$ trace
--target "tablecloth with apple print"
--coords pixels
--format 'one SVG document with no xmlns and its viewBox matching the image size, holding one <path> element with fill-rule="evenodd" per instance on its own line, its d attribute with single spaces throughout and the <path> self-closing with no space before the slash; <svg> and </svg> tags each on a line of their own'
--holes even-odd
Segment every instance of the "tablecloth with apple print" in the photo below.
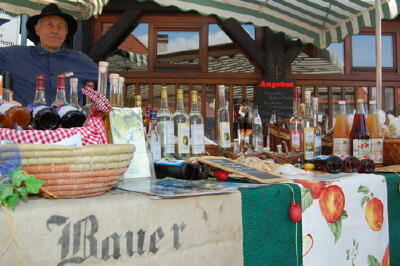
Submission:
<svg viewBox="0 0 400 266">
<path fill-rule="evenodd" d="M 371 266 L 389 266 L 389 235 L 386 180 L 384 176 L 372 174 L 355 174 L 353 175 L 342 175 L 336 179 L 319 179 L 295 180 L 294 182 L 301 185 L 301 197 L 303 214 L 302 221 L 303 255 L 303 265 L 308 266 L 350 265 Z"/>
</svg>

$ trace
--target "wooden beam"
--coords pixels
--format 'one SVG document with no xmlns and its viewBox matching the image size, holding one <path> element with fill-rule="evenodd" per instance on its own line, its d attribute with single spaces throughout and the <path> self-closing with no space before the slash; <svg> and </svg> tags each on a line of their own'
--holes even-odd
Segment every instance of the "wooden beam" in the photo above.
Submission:
<svg viewBox="0 0 400 266">
<path fill-rule="evenodd" d="M 94 44 L 93 48 L 89 51 L 89 56 L 96 62 L 104 59 L 113 52 L 138 25 L 137 20 L 142 14 L 142 10 L 133 9 L 129 9 L 122 14 L 119 19 L 108 31 L 99 41 Z"/>
<path fill-rule="evenodd" d="M 233 42 L 239 46 L 239 47 L 247 57 L 265 72 L 267 70 L 265 64 L 266 58 L 267 60 L 266 54 L 262 49 L 257 46 L 256 42 L 242 27 L 236 20 L 230 18 L 226 20 L 221 22 L 221 27 L 224 32 L 231 38 Z"/>
</svg>

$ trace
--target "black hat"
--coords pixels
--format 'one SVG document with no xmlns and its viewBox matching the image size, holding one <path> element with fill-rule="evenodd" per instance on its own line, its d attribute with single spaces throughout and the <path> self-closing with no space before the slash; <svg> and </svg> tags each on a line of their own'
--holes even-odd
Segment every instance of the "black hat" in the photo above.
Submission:
<svg viewBox="0 0 400 266">
<path fill-rule="evenodd" d="M 67 34 L 65 42 L 67 42 L 67 44 L 72 45 L 73 37 L 73 36 L 77 30 L 77 21 L 70 15 L 62 12 L 56 4 L 52 3 L 51 3 L 42 9 L 40 14 L 38 15 L 33 16 L 29 18 L 26 24 L 26 26 L 28 33 L 28 39 L 29 39 L 36 44 L 40 41 L 39 37 L 36 35 L 35 26 L 40 18 L 47 16 L 58 16 L 62 18 L 67 22 L 68 28 L 68 34 Z"/>
</svg>

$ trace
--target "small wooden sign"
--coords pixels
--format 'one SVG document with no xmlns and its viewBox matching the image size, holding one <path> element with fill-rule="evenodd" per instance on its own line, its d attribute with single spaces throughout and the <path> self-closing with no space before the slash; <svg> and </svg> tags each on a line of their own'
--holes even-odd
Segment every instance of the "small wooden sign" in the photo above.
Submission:
<svg viewBox="0 0 400 266">
<path fill-rule="evenodd" d="M 262 183 L 270 183 L 283 182 L 288 179 L 262 171 L 237 162 L 233 160 L 223 157 L 207 156 L 202 157 L 195 158 L 200 162 L 225 171 L 231 173 L 237 174 L 249 179 Z"/>
</svg>

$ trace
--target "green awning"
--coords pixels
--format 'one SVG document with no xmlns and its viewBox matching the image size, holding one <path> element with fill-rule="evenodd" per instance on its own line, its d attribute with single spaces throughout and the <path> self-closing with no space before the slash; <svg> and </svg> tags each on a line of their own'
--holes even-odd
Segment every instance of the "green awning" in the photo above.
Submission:
<svg viewBox="0 0 400 266">
<path fill-rule="evenodd" d="M 56 3 L 62 11 L 71 15 L 80 20 L 89 18 L 101 14 L 103 8 L 109 0 L 0 0 L 0 9 L 2 9 L 7 13 L 11 15 L 27 14 L 27 15 L 31 16 L 39 14 L 42 8 L 47 5 L 51 3 Z"/>
<path fill-rule="evenodd" d="M 230 18 L 234 18 L 242 23 L 252 23 L 257 27 L 268 27 L 274 31 L 283 32 L 289 36 L 298 38 L 304 43 L 311 43 L 323 49 L 333 42 L 341 42 L 345 36 L 359 33 L 362 28 L 375 26 L 375 0 L 137 0 L 140 1 L 152 1 L 164 6 L 174 6 L 184 11 L 194 10 L 204 15 L 216 15 L 222 20 Z M 393 19 L 400 13 L 400 0 L 381 0 L 382 19 Z"/>
</svg>

